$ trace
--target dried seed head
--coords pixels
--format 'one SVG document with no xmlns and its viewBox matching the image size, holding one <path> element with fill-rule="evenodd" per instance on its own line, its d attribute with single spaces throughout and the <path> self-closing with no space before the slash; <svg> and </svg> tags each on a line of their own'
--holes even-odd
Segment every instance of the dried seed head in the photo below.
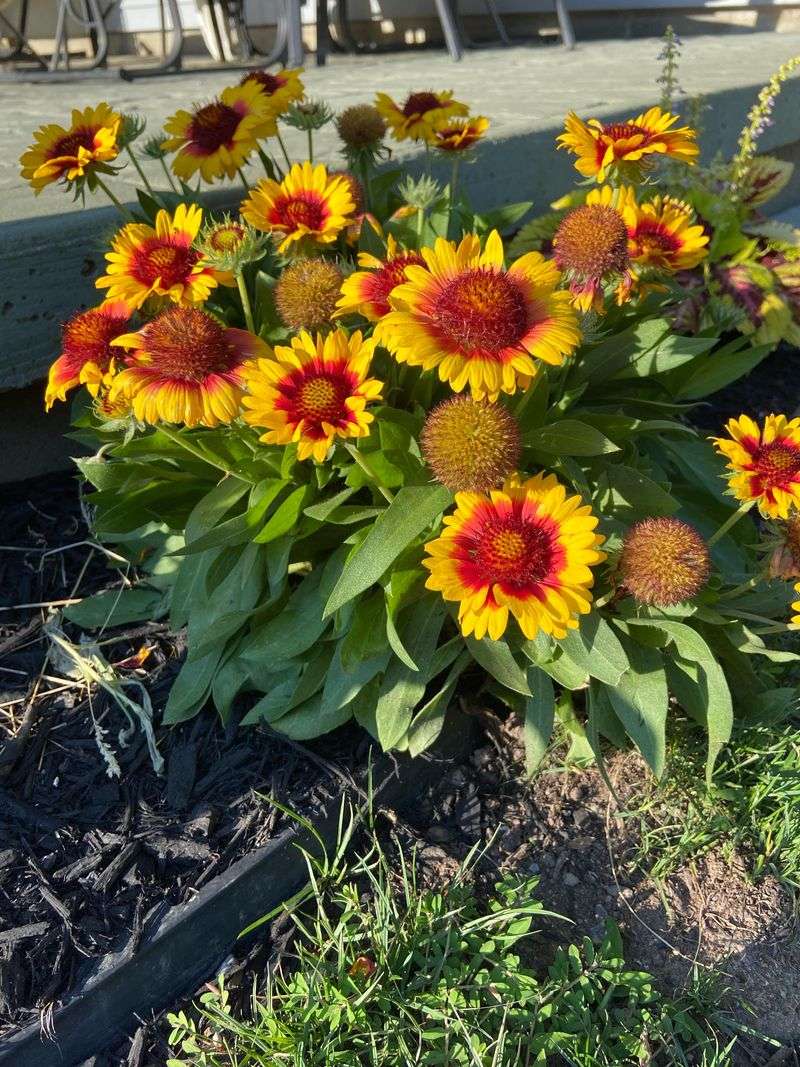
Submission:
<svg viewBox="0 0 800 1067">
<path fill-rule="evenodd" d="M 677 519 L 669 517 L 651 517 L 636 523 L 628 532 L 624 540 L 619 565 L 622 586 L 641 604 L 664 607 L 674 606 L 695 596 L 706 585 L 710 570 L 710 558 L 706 543 L 693 527 Z"/>
<path fill-rule="evenodd" d="M 517 468 L 521 451 L 520 432 L 516 420 L 502 404 L 475 400 L 468 396 L 458 395 L 440 403 L 429 413 L 422 431 L 421 446 L 425 459 L 438 481 L 453 491 L 487 491 L 497 487 Z"/>
<path fill-rule="evenodd" d="M 335 264 L 320 257 L 297 259 L 284 270 L 275 288 L 275 300 L 278 312 L 285 325 L 294 330 L 306 329 L 310 331 L 324 329 L 330 325 L 341 291 L 343 275 Z"/>
<path fill-rule="evenodd" d="M 625 273 L 629 266 L 627 229 L 621 214 L 612 207 L 601 204 L 587 204 L 575 209 L 564 218 L 556 233 L 554 244 L 555 261 L 561 270 L 570 271 L 582 278 L 600 279 L 605 276 Z"/>
<path fill-rule="evenodd" d="M 384 138 L 386 131 L 386 125 L 382 117 L 376 108 L 369 104 L 362 104 L 349 107 L 338 116 L 336 125 L 340 138 L 348 148 L 356 150 L 375 147 Z"/>
</svg>

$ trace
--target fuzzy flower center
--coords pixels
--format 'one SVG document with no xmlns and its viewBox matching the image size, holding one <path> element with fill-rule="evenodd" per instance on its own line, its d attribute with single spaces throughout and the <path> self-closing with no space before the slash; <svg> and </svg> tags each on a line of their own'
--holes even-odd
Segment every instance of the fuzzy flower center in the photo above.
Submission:
<svg viewBox="0 0 800 1067">
<path fill-rule="evenodd" d="M 602 133 L 613 141 L 627 140 L 636 136 L 640 135 L 646 139 L 648 136 L 648 131 L 642 127 L 632 123 L 613 123 L 602 126 Z"/>
<path fill-rule="evenodd" d="M 64 136 L 58 139 L 46 154 L 48 159 L 77 156 L 80 147 L 92 152 L 95 146 L 96 128 L 80 127 L 70 131 Z"/>
<path fill-rule="evenodd" d="M 107 369 L 115 353 L 110 346 L 110 341 L 121 333 L 126 320 L 103 314 L 95 310 L 91 310 L 78 315 L 68 322 L 63 331 L 62 342 L 63 352 L 80 367 L 86 362 L 93 362 L 103 370 Z"/>
<path fill-rule="evenodd" d="M 551 573 L 555 555 L 552 535 L 535 521 L 524 521 L 520 516 L 505 517 L 497 516 L 486 520 L 476 539 L 476 544 L 471 554 L 486 582 L 490 584 L 499 583 L 512 589 L 520 589 L 538 583 Z"/>
<path fill-rule="evenodd" d="M 353 421 L 352 414 L 346 406 L 345 401 L 357 387 L 357 383 L 343 365 L 315 361 L 305 367 L 294 371 L 278 385 L 279 396 L 275 406 L 286 413 L 289 423 L 297 424 L 304 421 L 304 435 L 313 438 L 324 438 L 328 431 L 323 428 L 323 423 L 341 429 Z"/>
<path fill-rule="evenodd" d="M 326 217 L 327 212 L 322 201 L 311 193 L 308 192 L 277 201 L 275 205 L 276 222 L 290 232 L 305 226 L 309 231 L 317 231 L 321 229 Z"/>
<path fill-rule="evenodd" d="M 637 246 L 637 255 L 656 258 L 680 251 L 681 242 L 675 233 L 669 231 L 658 223 L 643 220 L 637 227 L 633 238 Z"/>
<path fill-rule="evenodd" d="M 193 269 L 201 257 L 198 252 L 183 244 L 176 244 L 156 238 L 147 242 L 134 253 L 131 272 L 138 282 L 150 287 L 159 281 L 162 288 L 169 288 L 177 284 L 186 283 L 191 275 Z"/>
<path fill-rule="evenodd" d="M 285 84 L 285 80 L 278 75 L 273 74 L 265 70 L 256 70 L 246 75 L 241 84 L 249 82 L 257 82 L 263 91 L 268 95 L 272 95 Z"/>
<path fill-rule="evenodd" d="M 655 517 L 642 520 L 629 530 L 624 540 L 619 566 L 623 586 L 641 604 L 671 606 L 684 602 L 697 594 L 707 582 L 710 568 L 709 552 L 705 542 L 692 526 L 671 517 Z"/>
<path fill-rule="evenodd" d="M 528 324 L 528 311 L 523 294 L 506 273 L 482 267 L 468 270 L 446 283 L 439 295 L 433 314 L 435 328 L 450 342 L 466 352 L 480 352 L 496 356 L 505 349 L 516 345 L 525 334 Z"/>
<path fill-rule="evenodd" d="M 239 362 L 238 352 L 226 337 L 223 327 L 209 315 L 199 309 L 178 307 L 165 311 L 144 328 L 142 352 L 147 358 L 147 364 L 158 370 L 164 377 L 189 382 L 203 382 L 209 375 L 229 373 Z"/>
<path fill-rule="evenodd" d="M 608 274 L 623 273 L 629 265 L 627 228 L 621 214 L 607 205 L 593 204 L 579 207 L 566 216 L 559 227 L 555 239 L 555 258 L 560 269 L 571 271 L 583 278 L 599 279 Z"/>
<path fill-rule="evenodd" d="M 788 443 L 779 441 L 759 446 L 754 455 L 754 466 L 762 481 L 766 487 L 777 487 L 796 480 L 800 477 L 800 448 L 794 447 Z"/>
<path fill-rule="evenodd" d="M 410 118 L 424 114 L 432 110 L 442 106 L 440 101 L 436 94 L 431 91 L 422 91 L 409 94 L 402 109 L 404 116 Z"/>
<path fill-rule="evenodd" d="M 189 139 L 199 154 L 210 155 L 223 146 L 230 147 L 241 120 L 239 112 L 219 100 L 202 107 L 194 113 L 188 131 Z"/>
<path fill-rule="evenodd" d="M 299 391 L 298 405 L 304 416 L 317 421 L 327 421 L 338 416 L 341 412 L 344 397 L 340 382 L 336 381 L 329 377 L 318 376 L 310 379 L 303 383 Z"/>
<path fill-rule="evenodd" d="M 439 482 L 454 491 L 488 491 L 498 486 L 516 469 L 521 451 L 519 426 L 504 405 L 475 400 L 471 397 L 460 395 L 442 402 L 431 411 L 423 428 L 421 443 L 425 459 Z"/>
</svg>

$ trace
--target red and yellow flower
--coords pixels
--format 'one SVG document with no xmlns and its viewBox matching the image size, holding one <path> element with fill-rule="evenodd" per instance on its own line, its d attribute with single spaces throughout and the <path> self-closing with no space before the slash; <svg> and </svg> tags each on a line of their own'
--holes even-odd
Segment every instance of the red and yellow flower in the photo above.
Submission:
<svg viewBox="0 0 800 1067">
<path fill-rule="evenodd" d="M 285 252 L 294 242 L 301 242 L 305 245 L 325 245 L 335 241 L 342 229 L 350 222 L 355 211 L 355 205 L 349 183 L 343 176 L 331 176 L 323 164 L 314 165 L 307 161 L 302 164 L 295 164 L 280 183 L 270 179 L 262 179 L 241 206 L 241 214 L 255 229 L 273 233 L 280 238 L 279 251 Z"/>
<path fill-rule="evenodd" d="M 686 126 L 674 128 L 679 117 L 656 106 L 634 118 L 623 122 L 603 123 L 596 118 L 585 122 L 571 111 L 566 118 L 565 131 L 557 139 L 558 147 L 566 149 L 577 156 L 575 167 L 583 176 L 604 182 L 613 167 L 629 180 L 640 180 L 644 172 L 652 166 L 657 156 L 667 156 L 681 162 L 693 165 L 699 153 L 694 130 Z"/>
<path fill-rule="evenodd" d="M 37 196 L 47 184 L 62 180 L 68 183 L 86 176 L 95 164 L 106 164 L 115 159 L 119 152 L 117 140 L 121 117 L 105 102 L 95 107 L 87 107 L 82 111 L 76 108 L 72 111 L 70 127 L 66 128 L 56 124 L 43 125 L 34 133 L 34 142 L 20 158 L 21 176 L 31 184 Z"/>
<path fill-rule="evenodd" d="M 250 82 L 243 85 L 224 89 L 218 98 L 207 104 L 196 106 L 192 111 L 178 110 L 164 125 L 165 133 L 172 135 L 162 143 L 162 149 L 178 152 L 171 163 L 173 172 L 181 179 L 188 180 L 198 171 L 207 183 L 224 177 L 233 178 L 252 153 L 257 149 L 259 141 L 276 133 L 277 126 L 267 98 L 261 91 L 257 83 Z"/>
<path fill-rule="evenodd" d="M 408 139 L 434 143 L 437 130 L 456 116 L 467 116 L 469 108 L 464 104 L 452 99 L 452 91 L 428 91 L 411 92 L 401 106 L 385 93 L 376 93 L 375 106 L 398 142 Z"/>
<path fill-rule="evenodd" d="M 425 586 L 442 593 L 445 600 L 459 602 L 459 621 L 464 635 L 499 640 L 513 615 L 526 638 L 533 639 L 540 630 L 559 639 L 578 626 L 578 618 L 591 610 L 593 576 L 591 568 L 606 558 L 599 548 L 605 538 L 596 532 L 598 520 L 578 496 L 570 496 L 554 476 L 541 474 L 522 482 L 517 475 L 507 479 L 502 489 L 486 493 L 465 492 L 456 494 L 456 512 L 445 517 L 442 535 L 427 545 L 423 564 L 430 572 Z"/>
<path fill-rule="evenodd" d="M 476 117 L 456 118 L 435 129 L 432 143 L 435 148 L 446 153 L 459 153 L 468 150 L 483 138 L 490 125 L 489 120 L 481 115 Z"/>
<path fill-rule="evenodd" d="M 652 200 L 638 205 L 633 198 L 628 199 L 623 207 L 623 214 L 628 230 L 628 249 L 631 261 L 639 267 L 672 272 L 692 269 L 706 257 L 709 237 L 703 226 L 694 224 L 694 213 L 687 204 L 673 198 L 657 196 Z"/>
<path fill-rule="evenodd" d="M 523 255 L 506 271 L 503 246 L 499 233 L 492 231 L 482 252 L 477 235 L 466 235 L 458 245 L 439 237 L 433 249 L 422 249 L 425 266 L 405 266 L 406 281 L 392 290 L 389 301 L 393 310 L 376 325 L 376 336 L 400 362 L 436 371 L 457 393 L 468 387 L 476 399 L 496 399 L 502 391 L 509 394 L 527 388 L 537 371 L 537 360 L 559 366 L 579 343 L 580 333 L 568 293 L 555 290 L 562 276 L 554 264 L 535 252 Z"/>
<path fill-rule="evenodd" d="M 319 463 L 323 462 L 336 438 L 355 438 L 368 436 L 374 416 L 366 410 L 367 404 L 380 398 L 383 383 L 368 376 L 376 342 L 372 339 L 364 340 L 358 330 L 349 335 L 342 328 L 326 335 L 319 333 L 314 337 L 305 330 L 291 340 L 291 346 L 276 346 L 273 356 L 261 359 L 248 373 L 243 417 L 249 424 L 268 429 L 260 438 L 264 443 L 283 445 L 297 442 L 299 460 L 310 458 Z"/>
<path fill-rule="evenodd" d="M 359 252 L 358 265 L 366 269 L 351 274 L 343 283 L 341 288 L 342 294 L 337 306 L 337 314 L 360 313 L 371 321 L 377 321 L 390 312 L 389 296 L 393 289 L 406 280 L 406 267 L 413 265 L 425 266 L 425 261 L 419 253 L 401 248 L 392 235 L 388 235 L 385 259 L 381 259 L 367 252 Z"/>
<path fill-rule="evenodd" d="M 302 99 L 305 89 L 300 77 L 304 68 L 282 69 L 275 73 L 262 69 L 253 70 L 243 76 L 241 85 L 257 85 L 262 95 L 268 102 L 271 114 L 275 116 L 283 114 L 294 101 Z"/>
<path fill-rule="evenodd" d="M 733 472 L 729 477 L 729 487 L 738 500 L 755 502 L 765 517 L 786 519 L 792 510 L 800 507 L 800 418 L 787 419 L 784 415 L 767 415 L 763 428 L 746 415 L 728 422 L 726 426 L 730 438 L 713 438 L 714 446 L 728 461 L 727 468 Z"/>
<path fill-rule="evenodd" d="M 211 427 L 232 422 L 239 415 L 246 365 L 251 361 L 270 352 L 263 340 L 244 330 L 224 327 L 208 313 L 196 307 L 170 307 L 148 323 L 139 331 L 114 338 L 113 345 L 130 350 L 125 358 L 126 367 L 115 374 L 108 397 L 112 405 L 121 400 L 129 402 L 136 419 L 155 425 L 160 422 Z"/>
<path fill-rule="evenodd" d="M 106 254 L 107 273 L 96 280 L 96 287 L 108 289 L 108 299 L 124 299 L 134 308 L 139 308 L 151 296 L 164 298 L 179 304 L 202 304 L 218 283 L 230 281 L 228 275 L 213 268 L 193 245 L 202 224 L 202 209 L 196 205 L 179 204 L 172 216 L 165 210 L 158 211 L 155 227 L 142 223 L 131 223 L 122 228 L 113 240 L 111 251 Z"/>
<path fill-rule="evenodd" d="M 61 353 L 50 368 L 45 396 L 45 406 L 48 411 L 56 400 L 65 400 L 68 391 L 81 384 L 86 385 L 91 395 L 96 396 L 101 387 L 108 384 L 113 375 L 115 350 L 111 345 L 112 341 L 124 333 L 131 316 L 131 309 L 127 303 L 118 300 L 105 302 L 102 306 L 76 314 L 66 323 L 62 330 Z"/>
</svg>

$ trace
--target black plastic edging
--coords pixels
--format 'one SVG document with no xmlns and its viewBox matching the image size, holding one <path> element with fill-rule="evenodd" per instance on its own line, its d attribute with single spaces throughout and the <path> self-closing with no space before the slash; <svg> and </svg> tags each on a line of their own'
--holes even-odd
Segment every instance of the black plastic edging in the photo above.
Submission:
<svg viewBox="0 0 800 1067">
<path fill-rule="evenodd" d="M 287 900 L 307 882 L 307 866 L 299 848 L 318 854 L 319 847 L 309 831 L 290 829 L 265 846 L 244 857 L 207 884 L 190 903 L 171 908 L 150 938 L 130 957 L 124 951 L 104 956 L 97 971 L 55 1011 L 51 1024 L 55 1040 L 44 1038 L 37 1023 L 0 1043 L 0 1067 L 76 1067 L 133 1032 L 144 1019 L 192 993 L 211 976 L 229 954 L 243 928 Z M 443 738 L 427 756 L 415 759 L 380 756 L 372 774 L 379 805 L 413 809 L 424 789 L 442 775 L 441 764 L 465 752 L 474 733 L 473 720 L 450 721 Z M 335 799 L 314 826 L 328 849 L 335 844 L 339 823 L 339 798 Z"/>
</svg>

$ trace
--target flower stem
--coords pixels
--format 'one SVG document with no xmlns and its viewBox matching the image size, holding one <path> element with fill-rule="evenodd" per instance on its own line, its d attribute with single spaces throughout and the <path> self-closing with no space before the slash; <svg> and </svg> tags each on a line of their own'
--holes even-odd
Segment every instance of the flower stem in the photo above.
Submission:
<svg viewBox="0 0 800 1067">
<path fill-rule="evenodd" d="M 709 548 L 718 541 L 752 508 L 754 501 L 745 501 L 723 524 L 709 539 L 707 543 Z"/>
<path fill-rule="evenodd" d="M 254 321 L 251 304 L 243 272 L 240 268 L 235 275 L 247 328 L 251 333 L 255 333 Z"/>
<path fill-rule="evenodd" d="M 308 147 L 308 158 L 309 162 L 313 164 L 314 160 L 313 149 L 313 133 L 310 127 L 307 131 Z"/>
<path fill-rule="evenodd" d="M 170 171 L 163 156 L 160 158 L 160 162 L 165 175 L 173 191 L 178 192 L 178 189 Z"/>
<path fill-rule="evenodd" d="M 363 155 L 361 162 L 361 178 L 363 190 L 363 206 L 364 212 L 369 212 L 370 208 L 370 166 L 366 155 Z"/>
<path fill-rule="evenodd" d="M 241 481 L 250 482 L 251 480 L 241 475 L 212 458 L 200 449 L 191 444 L 185 437 L 169 428 L 166 424 L 160 423 L 158 428 L 163 434 L 190 454 L 199 459 L 203 462 L 221 471 L 227 475 L 236 478 Z"/>
<path fill-rule="evenodd" d="M 95 174 L 95 179 L 98 185 L 104 192 L 120 213 L 127 223 L 133 221 L 133 216 L 129 210 L 117 197 L 108 186 L 99 176 Z"/>
<path fill-rule="evenodd" d="M 365 456 L 353 445 L 345 441 L 344 447 L 373 483 L 379 491 L 390 504 L 394 501 L 394 494 L 387 488 L 382 483 L 379 477 Z"/>
<path fill-rule="evenodd" d="M 248 182 L 241 168 L 242 167 L 237 168 L 237 172 L 243 185 L 244 194 L 245 198 L 249 196 L 251 190 Z"/>
<path fill-rule="evenodd" d="M 278 128 L 276 130 L 276 136 L 284 156 L 288 168 L 291 169 L 292 163 L 284 141 Z"/>
<path fill-rule="evenodd" d="M 451 207 L 455 202 L 458 179 L 460 159 L 456 153 L 453 160 L 450 187 L 450 201 Z"/>
<path fill-rule="evenodd" d="M 147 191 L 154 196 L 154 192 L 140 163 L 137 159 L 130 145 L 126 146 L 126 150 L 135 168 L 144 184 Z"/>
</svg>

